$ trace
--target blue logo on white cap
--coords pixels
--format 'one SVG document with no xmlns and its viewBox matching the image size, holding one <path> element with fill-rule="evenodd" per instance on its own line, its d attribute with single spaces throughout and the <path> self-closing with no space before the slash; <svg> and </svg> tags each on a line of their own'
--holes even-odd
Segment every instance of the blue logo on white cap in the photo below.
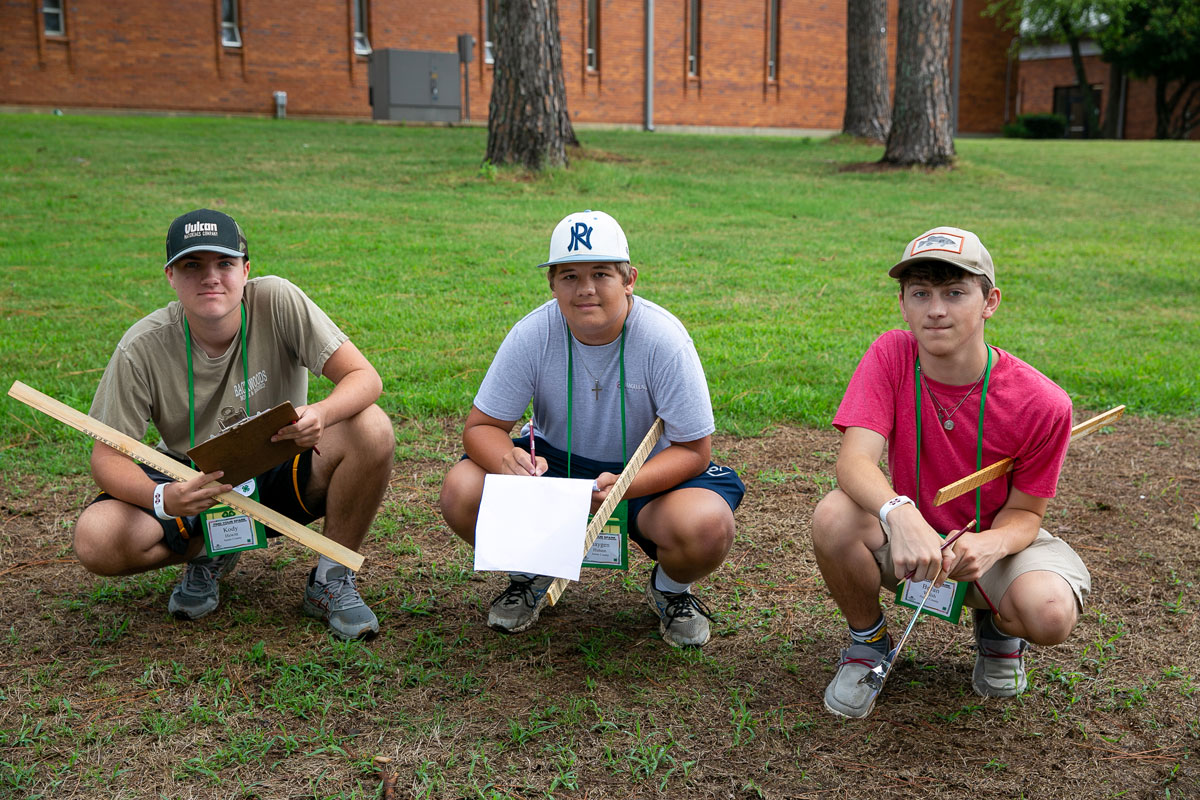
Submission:
<svg viewBox="0 0 1200 800">
<path fill-rule="evenodd" d="M 582 222 L 577 222 L 571 230 L 571 240 L 567 248 L 568 252 L 574 251 L 581 246 L 591 250 L 590 238 L 593 228 Z"/>
</svg>

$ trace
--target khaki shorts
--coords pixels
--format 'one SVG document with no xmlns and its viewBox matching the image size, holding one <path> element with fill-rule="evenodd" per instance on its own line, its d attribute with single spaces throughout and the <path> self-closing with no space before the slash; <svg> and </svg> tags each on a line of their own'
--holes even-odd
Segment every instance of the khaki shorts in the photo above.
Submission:
<svg viewBox="0 0 1200 800">
<path fill-rule="evenodd" d="M 1013 581 L 1023 573 L 1034 571 L 1049 571 L 1062 577 L 1071 588 L 1077 600 L 1078 610 L 1082 613 L 1085 598 L 1090 591 L 1090 574 L 1080 558 L 1066 542 L 1040 529 L 1036 538 L 1028 547 L 997 562 L 979 581 L 989 598 L 998 606 Z M 879 566 L 883 585 L 894 591 L 899 582 L 896 577 L 890 553 L 890 528 L 882 522 L 886 543 L 872 554 Z M 973 583 L 969 588 L 964 603 L 968 607 L 985 609 L 989 607 Z"/>
</svg>

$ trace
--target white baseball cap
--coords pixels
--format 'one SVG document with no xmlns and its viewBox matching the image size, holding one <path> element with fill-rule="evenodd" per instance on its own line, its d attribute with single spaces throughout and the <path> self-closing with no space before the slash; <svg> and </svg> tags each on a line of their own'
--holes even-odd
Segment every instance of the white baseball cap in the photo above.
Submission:
<svg viewBox="0 0 1200 800">
<path fill-rule="evenodd" d="M 905 249 L 902 259 L 889 270 L 889 277 L 897 278 L 912 264 L 925 261 L 944 261 L 974 274 L 986 276 L 995 286 L 995 271 L 991 256 L 974 233 L 954 227 L 940 227 L 929 230 L 912 240 Z"/>
<path fill-rule="evenodd" d="M 548 261 L 537 266 L 544 267 L 559 264 L 579 262 L 630 262 L 627 239 L 621 227 L 611 215 L 598 211 L 586 210 L 568 215 L 559 222 L 552 233 Z"/>
</svg>

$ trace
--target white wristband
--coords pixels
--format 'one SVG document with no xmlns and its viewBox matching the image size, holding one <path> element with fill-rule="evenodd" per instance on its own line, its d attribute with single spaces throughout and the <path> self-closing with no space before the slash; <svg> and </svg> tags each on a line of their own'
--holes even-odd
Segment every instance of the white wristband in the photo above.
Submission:
<svg viewBox="0 0 1200 800">
<path fill-rule="evenodd" d="M 174 517 L 166 512 L 164 506 L 165 496 L 165 487 L 169 484 L 165 483 L 159 483 L 155 488 L 153 495 L 153 508 L 156 515 L 159 519 L 165 521 L 174 519 Z"/>
<path fill-rule="evenodd" d="M 881 521 L 886 524 L 888 514 L 895 508 L 904 504 L 912 504 L 915 508 L 915 503 L 908 497 L 903 495 L 899 495 L 884 503 L 880 508 L 878 514 Z"/>
</svg>

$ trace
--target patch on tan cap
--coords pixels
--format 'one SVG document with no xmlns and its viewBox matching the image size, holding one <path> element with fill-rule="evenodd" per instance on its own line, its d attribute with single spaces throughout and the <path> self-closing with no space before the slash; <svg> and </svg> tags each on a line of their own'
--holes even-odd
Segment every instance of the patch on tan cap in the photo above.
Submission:
<svg viewBox="0 0 1200 800">
<path fill-rule="evenodd" d="M 908 254 L 909 258 L 922 254 L 933 252 L 947 252 L 961 255 L 964 247 L 964 237 L 958 234 L 947 232 L 936 231 L 914 241 Z"/>
</svg>

